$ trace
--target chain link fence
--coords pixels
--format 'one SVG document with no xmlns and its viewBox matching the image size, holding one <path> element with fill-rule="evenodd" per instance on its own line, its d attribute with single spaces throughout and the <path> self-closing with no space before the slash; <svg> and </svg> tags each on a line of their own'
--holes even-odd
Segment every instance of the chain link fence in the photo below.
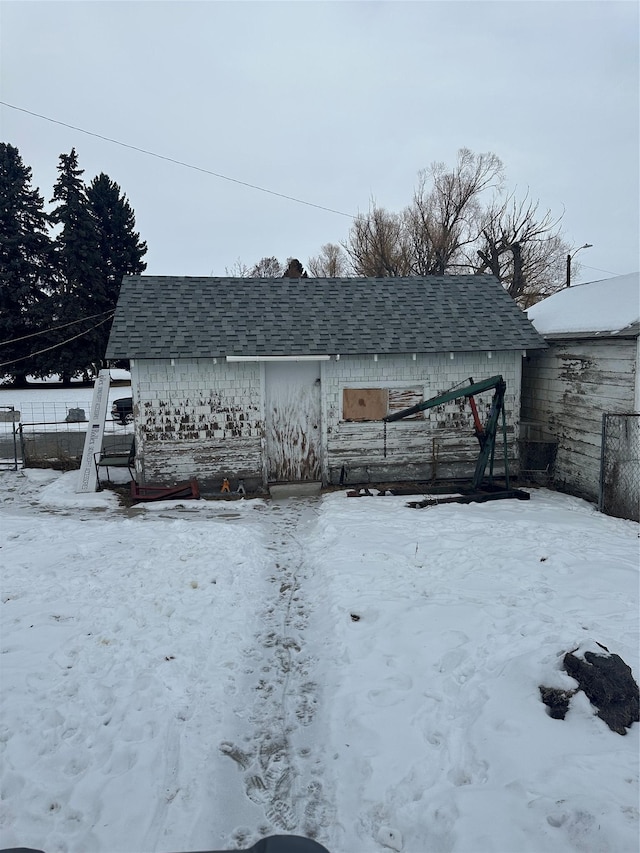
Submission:
<svg viewBox="0 0 640 853">
<path fill-rule="evenodd" d="M 635 521 L 640 521 L 640 414 L 610 414 L 603 414 L 601 473 L 599 503 L 599 509 L 606 514 Z"/>
<path fill-rule="evenodd" d="M 17 470 L 20 463 L 21 465 L 21 456 L 19 440 L 19 428 L 20 412 L 16 411 L 13 406 L 6 406 L 0 405 L 0 470 Z"/>
<path fill-rule="evenodd" d="M 35 467 L 53 467 L 65 470 L 79 467 L 83 451 L 91 403 L 88 395 L 86 399 L 76 399 L 71 402 L 59 401 L 52 402 L 44 401 L 21 403 L 19 410 L 9 406 L 0 406 L 0 468 Z M 133 425 L 123 426 L 107 416 L 102 448 L 111 452 L 127 452 L 131 444 Z"/>
</svg>

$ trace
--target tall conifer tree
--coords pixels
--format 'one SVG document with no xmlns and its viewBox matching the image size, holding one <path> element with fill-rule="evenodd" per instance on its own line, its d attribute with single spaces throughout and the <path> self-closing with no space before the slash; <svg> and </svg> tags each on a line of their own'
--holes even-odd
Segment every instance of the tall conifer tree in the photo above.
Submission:
<svg viewBox="0 0 640 853">
<path fill-rule="evenodd" d="M 40 338 L 24 338 L 40 329 L 47 313 L 46 304 L 45 283 L 48 275 L 51 246 L 48 234 L 48 222 L 43 206 L 43 199 L 36 188 L 31 187 L 32 173 L 30 168 L 24 165 L 17 148 L 7 143 L 0 143 L 0 343 L 0 363 L 6 365 L 0 369 L 0 376 L 10 376 L 17 385 L 26 385 L 26 377 L 34 368 L 34 363 L 25 356 L 37 349 Z"/>
<path fill-rule="evenodd" d="M 100 362 L 104 356 L 103 340 L 98 328 L 92 329 L 105 317 L 97 316 L 105 312 L 105 285 L 101 270 L 101 260 L 98 225 L 87 196 L 85 187 L 81 179 L 83 172 L 79 167 L 75 148 L 68 154 L 60 154 L 58 169 L 59 176 L 54 188 L 52 201 L 58 203 L 51 215 L 52 224 L 61 227 L 54 240 L 54 255 L 56 275 L 55 289 L 52 299 L 55 325 L 74 323 L 51 337 L 54 343 L 67 342 L 47 354 L 46 362 L 50 371 L 59 373 L 65 383 L 74 375 L 80 373 L 88 375 L 92 372 L 92 366 Z"/>
<path fill-rule="evenodd" d="M 123 276 L 141 274 L 146 268 L 146 264 L 142 259 L 147 250 L 146 243 L 140 240 L 140 235 L 135 230 L 135 215 L 125 195 L 121 193 L 120 186 L 102 173 L 93 179 L 87 188 L 87 197 L 96 223 L 101 261 L 100 270 L 102 278 L 101 297 L 103 301 L 102 310 L 115 309 Z M 100 327 L 99 332 L 103 342 L 103 353 L 106 348 L 111 322 Z"/>
</svg>

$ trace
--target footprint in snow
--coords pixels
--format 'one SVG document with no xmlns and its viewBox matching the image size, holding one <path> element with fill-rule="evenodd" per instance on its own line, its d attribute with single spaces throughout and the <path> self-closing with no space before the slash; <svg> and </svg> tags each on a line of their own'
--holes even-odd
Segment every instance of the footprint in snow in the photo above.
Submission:
<svg viewBox="0 0 640 853">
<path fill-rule="evenodd" d="M 221 753 L 229 757 L 238 764 L 240 768 L 245 769 L 248 767 L 251 761 L 251 755 L 244 751 L 236 745 L 230 742 L 223 741 L 219 746 L 219 749 Z"/>
<path fill-rule="evenodd" d="M 296 819 L 292 809 L 285 801 L 275 801 L 265 809 L 265 815 L 276 827 L 287 831 L 291 831 L 296 828 Z"/>
</svg>

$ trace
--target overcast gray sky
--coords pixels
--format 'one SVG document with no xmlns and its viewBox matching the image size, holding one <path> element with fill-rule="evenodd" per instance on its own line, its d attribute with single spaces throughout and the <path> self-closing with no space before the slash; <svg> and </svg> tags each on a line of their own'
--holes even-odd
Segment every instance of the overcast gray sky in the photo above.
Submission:
<svg viewBox="0 0 640 853">
<path fill-rule="evenodd" d="M 221 275 L 239 258 L 249 265 L 264 256 L 297 257 L 304 263 L 325 243 L 345 239 L 352 215 L 368 210 L 370 200 L 397 212 L 410 202 L 418 172 L 438 160 L 453 166 L 459 147 L 495 152 L 504 162 L 508 187 L 530 195 L 563 219 L 564 236 L 573 247 L 594 244 L 578 254 L 583 282 L 639 269 L 639 6 L 637 2 L 481 2 L 123 2 L 55 2 L 0 2 L 1 101 L 112 139 L 348 215 L 317 209 L 135 151 L 4 106 L 0 107 L 1 139 L 18 147 L 47 203 L 51 197 L 59 155 L 76 147 L 86 182 L 103 170 L 121 186 L 133 206 L 141 236 L 148 242 L 147 273 L 159 275 Z"/>
</svg>

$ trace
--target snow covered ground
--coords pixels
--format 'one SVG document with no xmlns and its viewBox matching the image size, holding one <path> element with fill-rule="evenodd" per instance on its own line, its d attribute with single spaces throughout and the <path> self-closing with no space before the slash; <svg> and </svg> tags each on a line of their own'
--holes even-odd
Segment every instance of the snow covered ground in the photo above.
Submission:
<svg viewBox="0 0 640 853">
<path fill-rule="evenodd" d="M 24 845 L 52 852 L 136 853 L 245 848 L 264 835 L 290 832 L 315 838 L 333 853 L 403 850 L 407 853 L 635 853 L 638 849 L 638 723 L 624 737 L 610 731 L 581 693 L 575 695 L 565 721 L 551 719 L 540 699 L 538 686 L 576 686 L 560 667 L 563 652 L 597 640 L 628 661 L 638 680 L 638 524 L 601 516 L 586 502 L 538 489 L 529 500 L 411 510 L 402 497 L 348 499 L 343 491 L 306 499 L 178 502 L 122 508 L 113 492 L 75 495 L 76 473 L 29 470 L 0 473 L 0 509 L 2 578 L 0 657 L 0 847 Z"/>
</svg>

